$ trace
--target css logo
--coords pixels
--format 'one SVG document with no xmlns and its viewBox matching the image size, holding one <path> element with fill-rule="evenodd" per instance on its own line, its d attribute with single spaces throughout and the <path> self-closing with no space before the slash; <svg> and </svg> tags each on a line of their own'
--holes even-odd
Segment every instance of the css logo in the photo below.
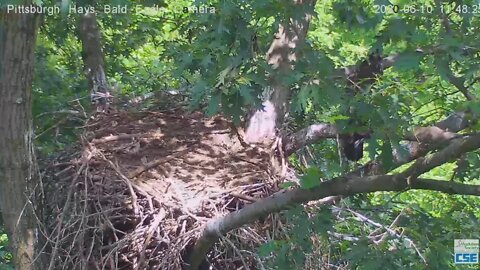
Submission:
<svg viewBox="0 0 480 270">
<path fill-rule="evenodd" d="M 455 263 L 458 264 L 463 264 L 478 263 L 479 261 L 478 254 L 474 253 L 456 253 L 455 256 Z"/>
</svg>

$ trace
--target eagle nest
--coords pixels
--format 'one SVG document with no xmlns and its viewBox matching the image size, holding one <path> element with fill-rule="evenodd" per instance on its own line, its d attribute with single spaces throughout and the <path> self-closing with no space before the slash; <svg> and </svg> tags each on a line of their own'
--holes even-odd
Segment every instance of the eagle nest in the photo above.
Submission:
<svg viewBox="0 0 480 270">
<path fill-rule="evenodd" d="M 206 118 L 202 113 L 188 113 L 178 110 L 167 112 L 118 112 L 107 115 L 100 115 L 86 123 L 85 132 L 77 146 L 43 165 L 43 180 L 45 199 L 44 221 L 45 251 L 50 259 L 49 269 L 183 269 L 194 244 L 207 221 L 239 209 L 278 190 L 269 160 L 270 150 L 255 146 L 247 146 L 231 123 L 223 117 Z M 261 263 L 255 253 L 256 247 L 278 235 L 279 217 L 272 215 L 267 218 L 223 236 L 209 254 L 201 268 L 220 269 L 256 269 Z"/>
</svg>

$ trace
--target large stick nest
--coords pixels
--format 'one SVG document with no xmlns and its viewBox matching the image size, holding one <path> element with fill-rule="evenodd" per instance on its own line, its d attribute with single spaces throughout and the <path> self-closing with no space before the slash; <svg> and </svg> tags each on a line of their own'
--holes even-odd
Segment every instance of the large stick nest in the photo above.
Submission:
<svg viewBox="0 0 480 270">
<path fill-rule="evenodd" d="M 117 113 L 98 116 L 86 124 L 86 131 L 79 144 L 61 156 L 49 161 L 44 170 L 44 180 L 46 198 L 45 217 L 46 252 L 51 256 L 50 269 L 182 269 L 191 248 L 206 222 L 211 219 L 239 209 L 245 205 L 274 192 L 269 149 L 245 145 L 231 123 L 222 117 L 206 118 L 200 113 L 187 113 L 177 110 L 168 112 Z M 271 219 L 262 221 L 224 237 L 209 255 L 208 264 L 215 269 L 257 268 L 258 262 L 254 249 L 273 236 L 275 223 Z"/>
</svg>

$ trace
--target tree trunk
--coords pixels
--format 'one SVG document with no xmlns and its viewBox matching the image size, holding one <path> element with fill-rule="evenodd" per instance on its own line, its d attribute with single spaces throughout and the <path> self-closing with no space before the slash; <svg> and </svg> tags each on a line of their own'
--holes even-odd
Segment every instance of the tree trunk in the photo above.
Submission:
<svg viewBox="0 0 480 270">
<path fill-rule="evenodd" d="M 295 8 L 306 11 L 304 15 L 298 18 L 290 18 L 288 22 L 281 24 L 267 53 L 267 57 L 268 63 L 276 70 L 276 74 L 270 74 L 271 88 L 266 90 L 272 92 L 263 103 L 263 109 L 255 111 L 248 121 L 245 134 L 245 141 L 251 143 L 258 143 L 269 144 L 274 141 L 277 135 L 277 130 L 281 129 L 286 115 L 288 111 L 288 106 L 290 95 L 290 87 L 281 83 L 281 78 L 289 75 L 288 73 L 294 69 L 294 64 L 298 57 L 298 48 L 304 43 L 308 28 L 313 12 L 315 1 L 295 1 Z M 293 11 L 292 14 L 298 14 Z"/>
<path fill-rule="evenodd" d="M 0 14 L 0 132 L 0 205 L 3 218 L 9 237 L 15 268 L 19 270 L 33 269 L 34 257 L 34 247 L 36 240 L 35 220 L 33 215 L 35 200 L 33 190 L 38 178 L 35 155 L 33 146 L 32 105 L 31 91 L 34 68 L 34 52 L 37 29 L 39 20 L 37 15 L 17 13 L 7 13 L 1 9 Z"/>
<path fill-rule="evenodd" d="M 92 102 L 94 102 L 97 108 L 97 111 L 104 111 L 108 109 L 108 105 L 111 101 L 109 100 L 111 96 L 110 88 L 105 71 L 104 57 L 100 37 L 100 32 L 97 23 L 96 17 L 94 13 L 87 13 L 80 15 L 78 29 L 79 36 L 82 43 L 82 55 L 84 63 L 84 68 L 91 92 L 92 96 Z"/>
</svg>

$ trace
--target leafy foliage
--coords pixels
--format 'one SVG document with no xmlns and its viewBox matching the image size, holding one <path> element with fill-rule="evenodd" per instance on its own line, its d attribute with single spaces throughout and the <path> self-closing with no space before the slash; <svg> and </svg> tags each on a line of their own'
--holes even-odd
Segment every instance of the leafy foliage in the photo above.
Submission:
<svg viewBox="0 0 480 270">
<path fill-rule="evenodd" d="M 0 225 L 0 270 L 10 270 L 15 268 L 13 268 L 12 259 L 12 255 L 7 249 L 8 242 L 8 238 L 6 233 Z"/>
</svg>

